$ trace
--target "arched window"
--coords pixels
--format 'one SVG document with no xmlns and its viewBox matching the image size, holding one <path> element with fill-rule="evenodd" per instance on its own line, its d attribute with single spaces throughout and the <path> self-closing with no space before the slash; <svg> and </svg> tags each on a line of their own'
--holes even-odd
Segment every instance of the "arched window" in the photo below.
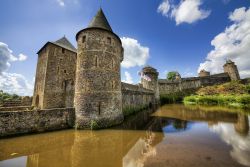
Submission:
<svg viewBox="0 0 250 167">
<path fill-rule="evenodd" d="M 35 104 L 37 108 L 39 105 L 39 95 L 37 95 L 36 97 Z"/>
<path fill-rule="evenodd" d="M 86 36 L 83 36 L 82 39 L 82 43 L 85 43 L 86 41 Z"/>
</svg>

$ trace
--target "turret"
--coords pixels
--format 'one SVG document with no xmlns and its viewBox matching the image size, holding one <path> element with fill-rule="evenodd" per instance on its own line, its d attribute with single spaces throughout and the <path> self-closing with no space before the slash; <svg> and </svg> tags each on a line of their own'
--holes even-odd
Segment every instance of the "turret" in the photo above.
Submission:
<svg viewBox="0 0 250 167">
<path fill-rule="evenodd" d="M 229 77 L 230 75 L 231 80 L 240 80 L 240 78 L 237 66 L 236 67 L 235 63 L 230 60 L 227 60 L 225 65 L 223 66 L 225 74 L 226 73 L 228 73 Z"/>
<path fill-rule="evenodd" d="M 199 77 L 205 77 L 210 76 L 210 72 L 203 69 L 199 72 Z"/>
<path fill-rule="evenodd" d="M 159 74 L 156 69 L 150 66 L 146 66 L 142 69 L 141 73 L 142 77 L 141 78 L 141 83 L 143 87 L 144 88 L 152 90 L 155 92 L 155 98 L 158 102 L 160 98 L 159 95 L 158 78 L 158 76 Z"/>
<path fill-rule="evenodd" d="M 80 31 L 76 34 L 76 38 L 78 47 L 77 54 L 76 76 L 75 99 L 74 98 L 76 115 L 76 128 L 91 129 L 102 128 L 121 123 L 123 121 L 122 106 L 121 81 L 120 76 L 120 64 L 123 59 L 123 47 L 120 39 L 112 30 L 101 8 L 86 29 Z"/>
</svg>

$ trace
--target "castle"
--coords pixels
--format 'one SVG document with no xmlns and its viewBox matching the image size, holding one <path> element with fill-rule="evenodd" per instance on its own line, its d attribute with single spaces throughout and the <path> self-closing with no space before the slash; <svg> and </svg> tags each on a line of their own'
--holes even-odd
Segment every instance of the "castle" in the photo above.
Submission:
<svg viewBox="0 0 250 167">
<path fill-rule="evenodd" d="M 142 69 L 142 73 L 150 77 L 150 81 L 144 78 L 141 79 L 141 84 L 137 85 L 126 84 L 121 82 L 120 71 L 120 65 L 123 60 L 123 48 L 119 36 L 114 33 L 105 16 L 101 8 L 92 20 L 87 28 L 83 29 L 76 34 L 77 49 L 64 37 L 54 42 L 47 42 L 38 52 L 38 59 L 33 97 L 32 106 L 41 109 L 66 108 L 75 108 L 75 128 L 89 128 L 97 124 L 102 128 L 121 123 L 126 112 L 125 111 L 131 108 L 141 106 L 151 106 L 157 104 L 160 98 L 160 94 L 167 94 L 171 92 L 177 92 L 192 88 L 197 88 L 205 85 L 209 85 L 227 82 L 231 80 L 238 80 L 239 78 L 237 67 L 232 61 L 228 61 L 224 66 L 224 73 L 213 75 L 203 69 L 199 74 L 199 77 L 187 78 L 182 78 L 178 75 L 178 80 L 174 81 L 168 81 L 164 79 L 158 79 L 158 71 L 152 67 L 147 66 Z"/>
</svg>

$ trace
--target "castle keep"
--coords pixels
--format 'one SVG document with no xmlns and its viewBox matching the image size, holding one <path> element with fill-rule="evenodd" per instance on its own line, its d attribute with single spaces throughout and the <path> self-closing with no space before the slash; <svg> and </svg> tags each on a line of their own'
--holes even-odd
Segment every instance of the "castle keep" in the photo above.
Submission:
<svg viewBox="0 0 250 167">
<path fill-rule="evenodd" d="M 203 70 L 199 73 L 199 77 L 186 78 L 182 78 L 179 74 L 174 81 L 169 81 L 165 79 L 158 79 L 159 74 L 155 68 L 148 66 L 144 67 L 141 72 L 148 78 L 141 77 L 141 83 L 137 85 L 133 85 L 121 82 L 120 71 L 120 64 L 123 60 L 123 48 L 119 36 L 114 33 L 105 16 L 101 8 L 87 27 L 79 31 L 76 35 L 77 49 L 64 37 L 54 42 L 47 42 L 38 52 L 38 59 L 34 91 L 32 105 L 37 109 L 44 110 L 48 113 L 59 108 L 63 110 L 63 119 L 65 126 L 68 126 L 67 120 L 70 120 L 70 127 L 73 121 L 65 114 L 70 110 L 71 118 L 73 112 L 70 108 L 74 110 L 75 120 L 73 124 L 77 128 L 89 129 L 106 127 L 121 123 L 126 115 L 130 114 L 131 109 L 140 109 L 146 106 L 152 106 L 158 103 L 160 99 L 160 95 L 168 94 L 176 92 L 180 92 L 191 89 L 196 89 L 202 86 L 212 85 L 240 79 L 237 67 L 232 61 L 228 61 L 224 66 L 224 73 L 212 75 L 207 71 Z"/>
</svg>

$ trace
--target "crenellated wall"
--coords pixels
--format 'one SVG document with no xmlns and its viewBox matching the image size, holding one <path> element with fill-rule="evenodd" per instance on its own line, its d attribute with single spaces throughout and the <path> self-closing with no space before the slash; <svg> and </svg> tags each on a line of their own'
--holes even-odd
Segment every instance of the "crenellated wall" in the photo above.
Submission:
<svg viewBox="0 0 250 167">
<path fill-rule="evenodd" d="M 182 78 L 181 80 L 177 81 L 171 81 L 164 79 L 160 79 L 158 80 L 159 86 L 159 91 L 161 95 L 174 93 L 181 92 L 189 90 L 194 90 L 199 88 L 203 86 L 207 86 L 225 83 L 230 81 L 231 80 L 228 74 L 226 73 L 220 73 L 222 74 L 217 74 L 209 76 L 202 77 L 198 77 Z"/>
</svg>

